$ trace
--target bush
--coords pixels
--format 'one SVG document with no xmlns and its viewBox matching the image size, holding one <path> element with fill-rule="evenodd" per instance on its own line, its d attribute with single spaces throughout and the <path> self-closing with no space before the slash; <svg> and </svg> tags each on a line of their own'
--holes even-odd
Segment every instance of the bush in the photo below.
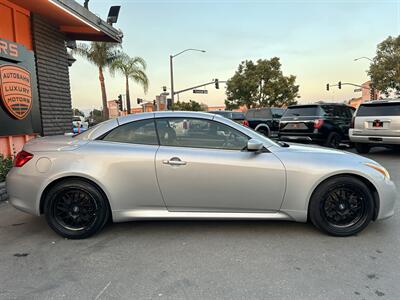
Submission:
<svg viewBox="0 0 400 300">
<path fill-rule="evenodd" d="M 6 176 L 9 171 L 12 167 L 13 166 L 12 159 L 9 157 L 3 157 L 0 153 L 0 182 L 6 181 L 5 180 Z"/>
</svg>

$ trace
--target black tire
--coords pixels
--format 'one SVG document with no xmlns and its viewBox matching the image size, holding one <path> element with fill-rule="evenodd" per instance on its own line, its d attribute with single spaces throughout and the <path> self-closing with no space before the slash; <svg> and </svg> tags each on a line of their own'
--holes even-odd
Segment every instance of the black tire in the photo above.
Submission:
<svg viewBox="0 0 400 300">
<path fill-rule="evenodd" d="M 263 127 L 261 128 L 260 128 L 256 131 L 263 135 L 267 137 L 270 137 L 270 130 L 267 129 Z"/>
<path fill-rule="evenodd" d="M 369 153 L 369 152 L 371 148 L 372 147 L 368 144 L 360 143 L 355 143 L 354 146 L 357 152 L 361 154 L 365 154 Z"/>
<path fill-rule="evenodd" d="M 372 194 L 368 187 L 360 180 L 351 176 L 342 176 L 329 179 L 319 185 L 313 194 L 310 200 L 309 211 L 309 216 L 312 223 L 322 231 L 334 236 L 344 237 L 353 235 L 359 233 L 369 224 L 373 217 L 374 207 L 374 202 Z"/>
<path fill-rule="evenodd" d="M 328 137 L 325 143 L 325 146 L 328 147 L 336 149 L 338 149 L 340 145 L 341 139 L 341 135 L 335 132 L 331 132 Z"/>
<path fill-rule="evenodd" d="M 90 237 L 102 229 L 110 217 L 110 211 L 108 202 L 99 189 L 86 181 L 74 179 L 69 179 L 60 182 L 53 186 L 46 195 L 44 201 L 44 213 L 48 224 L 55 232 L 64 237 L 70 239 L 81 239 Z"/>
</svg>

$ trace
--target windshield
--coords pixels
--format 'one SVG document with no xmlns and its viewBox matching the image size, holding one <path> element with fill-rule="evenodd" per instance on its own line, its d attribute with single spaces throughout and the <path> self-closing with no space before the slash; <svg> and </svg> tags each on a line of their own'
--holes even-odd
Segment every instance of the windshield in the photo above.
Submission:
<svg viewBox="0 0 400 300">
<path fill-rule="evenodd" d="M 400 103 L 388 103 L 386 104 L 379 103 L 375 104 L 371 104 L 361 105 L 358 110 L 357 115 L 358 116 L 400 116 Z"/>
</svg>

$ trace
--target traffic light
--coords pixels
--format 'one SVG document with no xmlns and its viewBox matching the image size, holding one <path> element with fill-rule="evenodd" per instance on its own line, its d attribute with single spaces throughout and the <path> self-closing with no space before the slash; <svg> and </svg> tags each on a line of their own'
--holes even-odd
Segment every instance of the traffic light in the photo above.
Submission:
<svg viewBox="0 0 400 300">
<path fill-rule="evenodd" d="M 219 89 L 219 80 L 217 79 L 216 78 L 214 82 L 215 84 L 215 88 L 218 89 Z"/>
<path fill-rule="evenodd" d="M 326 90 L 329 91 L 330 87 L 329 83 L 327 84 L 326 85 Z"/>
<path fill-rule="evenodd" d="M 376 100 L 375 97 L 375 88 L 374 87 L 370 87 L 370 100 Z"/>
<path fill-rule="evenodd" d="M 139 104 L 143 102 L 143 99 L 139 98 L 137 98 L 137 104 Z"/>
<path fill-rule="evenodd" d="M 118 105 L 118 109 L 121 111 L 123 111 L 123 107 L 122 96 L 121 93 L 119 96 L 118 94 L 118 99 L 117 101 Z"/>
<path fill-rule="evenodd" d="M 341 81 L 339 81 L 338 84 L 338 88 L 341 89 L 342 85 Z"/>
<path fill-rule="evenodd" d="M 166 92 L 167 91 L 167 87 L 165 86 L 163 86 L 163 92 Z"/>
</svg>

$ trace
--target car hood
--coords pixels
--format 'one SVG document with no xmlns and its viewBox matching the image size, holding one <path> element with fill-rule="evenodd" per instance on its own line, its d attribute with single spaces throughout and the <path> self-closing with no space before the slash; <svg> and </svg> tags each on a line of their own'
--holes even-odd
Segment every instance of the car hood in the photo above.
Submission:
<svg viewBox="0 0 400 300">
<path fill-rule="evenodd" d="M 327 148 L 315 145 L 306 145 L 290 144 L 290 147 L 273 147 L 273 151 L 279 158 L 282 154 L 283 156 L 290 155 L 295 155 L 299 157 L 305 157 L 310 158 L 314 160 L 319 160 L 326 161 L 330 159 L 333 159 L 341 161 L 346 161 L 344 160 L 355 162 L 364 163 L 369 162 L 374 164 L 379 165 L 378 163 L 368 158 L 346 151 L 334 149 Z"/>
<path fill-rule="evenodd" d="M 71 136 L 60 135 L 60 136 L 41 137 L 30 140 L 24 147 L 24 150 L 30 152 L 40 152 L 63 151 L 69 151 L 74 150 L 78 148 L 83 145 L 87 144 L 89 142 L 86 140 L 78 139 Z"/>
</svg>

